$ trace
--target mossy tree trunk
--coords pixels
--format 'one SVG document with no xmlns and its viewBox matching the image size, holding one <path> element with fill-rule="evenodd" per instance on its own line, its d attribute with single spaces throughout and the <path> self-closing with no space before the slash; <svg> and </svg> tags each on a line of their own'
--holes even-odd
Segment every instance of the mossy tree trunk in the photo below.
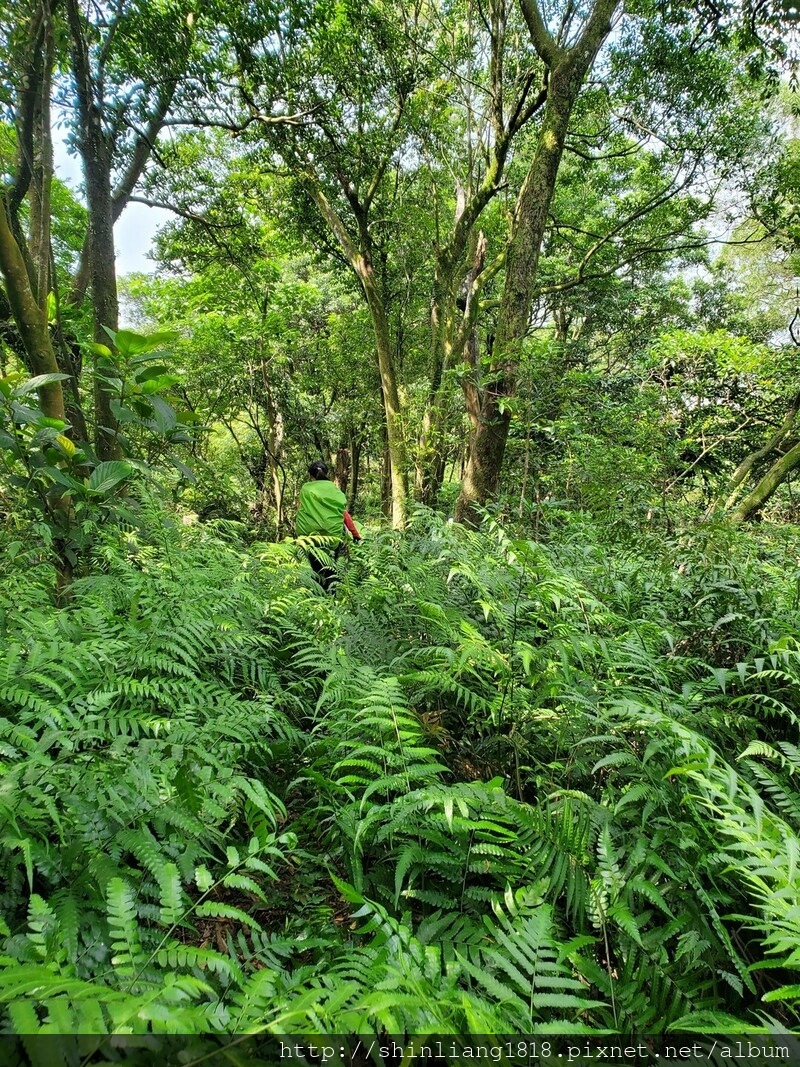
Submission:
<svg viewBox="0 0 800 1067">
<path fill-rule="evenodd" d="M 517 134 L 546 103 L 546 87 L 535 89 L 546 68 L 531 69 L 520 82 L 511 87 L 505 73 L 506 36 L 508 13 L 505 0 L 490 0 L 485 23 L 489 47 L 488 121 L 491 127 L 491 151 L 484 157 L 474 151 L 470 142 L 467 153 L 468 171 L 461 187 L 457 189 L 456 208 L 451 233 L 440 241 L 436 250 L 431 305 L 430 383 L 419 442 L 416 475 L 417 494 L 423 503 L 432 505 L 443 479 L 446 458 L 440 447 L 443 436 L 445 411 L 450 384 L 446 373 L 461 364 L 470 365 L 469 349 L 476 325 L 479 293 L 501 266 L 502 257 L 485 269 L 486 241 L 477 228 L 485 209 L 503 186 L 505 168 L 512 143 Z M 464 91 L 469 92 L 471 87 L 466 81 Z"/>
<path fill-rule="evenodd" d="M 41 307 L 34 294 L 24 257 L 10 226 L 6 206 L 4 202 L 0 208 L 0 268 L 13 318 L 23 344 L 29 368 L 35 376 L 60 373 L 50 337 L 46 311 Z M 48 417 L 65 421 L 64 397 L 61 381 L 45 384 L 39 391 L 40 402 L 43 413 Z"/>
<path fill-rule="evenodd" d="M 757 516 L 776 491 L 787 479 L 793 470 L 800 466 L 800 442 L 774 462 L 767 472 L 762 476 L 753 488 L 733 509 L 730 513 L 730 518 L 735 522 L 744 522 Z"/>
<path fill-rule="evenodd" d="M 89 242 L 91 252 L 89 276 L 92 296 L 94 342 L 107 346 L 112 343 L 105 329 L 116 332 L 118 328 L 118 297 L 117 293 L 111 186 L 111 170 L 113 150 L 110 134 L 104 127 L 104 110 L 100 87 L 93 75 L 84 21 L 77 0 L 67 0 L 66 7 L 71 38 L 73 75 L 75 79 L 79 125 L 78 143 L 83 165 L 89 214 Z M 104 357 L 95 356 L 94 373 L 95 429 L 95 447 L 100 460 L 120 459 L 122 452 L 117 436 L 118 422 L 112 410 L 112 395 L 106 379 L 117 375 Z"/>
<path fill-rule="evenodd" d="M 497 493 L 504 456 L 524 339 L 527 333 L 534 294 L 539 256 L 572 112 L 599 49 L 610 33 L 612 18 L 622 0 L 596 0 L 581 32 L 571 48 L 562 48 L 549 33 L 536 0 L 521 0 L 523 11 L 534 46 L 549 70 L 544 112 L 534 157 L 516 201 L 506 259 L 506 275 L 491 366 L 487 375 L 470 386 L 477 391 L 481 402 L 473 420 L 468 462 L 456 511 L 456 519 L 474 526 L 478 522 L 477 509 Z"/>
<path fill-rule="evenodd" d="M 369 195 L 359 202 L 351 190 L 350 205 L 357 227 L 357 234 L 352 234 L 315 179 L 308 178 L 310 193 L 318 209 L 334 234 L 361 286 L 369 310 L 375 341 L 385 420 L 391 521 L 394 528 L 403 528 L 405 524 L 408 494 L 405 439 L 402 421 L 399 382 L 386 307 L 380 281 L 374 269 L 372 240 L 369 229 Z"/>
</svg>

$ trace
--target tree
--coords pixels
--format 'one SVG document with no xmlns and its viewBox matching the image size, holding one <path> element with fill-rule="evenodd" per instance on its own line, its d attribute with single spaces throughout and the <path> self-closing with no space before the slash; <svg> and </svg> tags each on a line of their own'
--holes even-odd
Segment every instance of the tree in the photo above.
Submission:
<svg viewBox="0 0 800 1067">
<path fill-rule="evenodd" d="M 397 156 L 405 140 L 408 118 L 423 58 L 417 45 L 415 28 L 392 17 L 378 5 L 343 4 L 332 20 L 325 5 L 287 12 L 287 18 L 273 28 L 280 41 L 280 64 L 276 66 L 274 42 L 265 39 L 261 26 L 252 37 L 253 25 L 236 20 L 231 27 L 242 73 L 241 90 L 252 119 L 261 127 L 260 132 L 277 151 L 302 192 L 324 221 L 361 286 L 372 320 L 386 426 L 393 524 L 401 527 L 405 519 L 407 489 L 406 444 L 402 418 L 398 369 L 389 326 L 385 254 L 381 239 L 397 190 Z M 276 122 L 282 110 L 289 121 Z"/>
<path fill-rule="evenodd" d="M 500 261 L 484 271 L 478 225 L 486 207 L 503 187 L 503 175 L 513 139 L 544 103 L 540 63 L 519 40 L 519 16 L 501 0 L 486 4 L 389 8 L 382 3 L 338 5 L 333 18 L 327 4 L 287 12 L 284 21 L 229 19 L 229 29 L 243 76 L 240 89 L 249 114 L 242 124 L 260 125 L 259 138 L 282 160 L 306 206 L 307 229 L 329 248 L 332 241 L 357 277 L 372 319 L 383 396 L 394 524 L 402 524 L 405 507 L 408 454 L 414 440 L 406 425 L 403 356 L 390 329 L 399 295 L 411 285 L 429 297 L 430 332 L 425 359 L 427 379 L 416 458 L 418 494 L 431 502 L 441 479 L 442 414 L 452 382 L 451 375 L 473 332 L 477 311 L 475 276 L 492 276 Z M 412 224 L 418 235 L 411 252 L 416 268 L 411 272 L 408 247 L 399 235 L 411 232 Z"/>
<path fill-rule="evenodd" d="M 513 142 L 546 102 L 546 71 L 524 45 L 524 30 L 515 22 L 516 8 L 509 9 L 504 0 L 492 0 L 474 23 L 466 11 L 461 31 L 467 40 L 466 61 L 456 80 L 455 126 L 462 140 L 449 139 L 446 167 L 457 175 L 451 224 L 437 217 L 431 309 L 430 381 L 417 464 L 417 490 L 422 501 L 432 505 L 443 477 L 444 453 L 442 446 L 443 416 L 449 384 L 448 375 L 475 346 L 480 293 L 501 266 L 502 258 L 496 255 L 487 266 L 487 241 L 478 228 L 490 203 L 502 189 Z"/>
<path fill-rule="evenodd" d="M 784 142 L 784 150 L 771 167 L 765 168 L 754 208 L 758 228 L 767 230 L 762 245 L 767 261 L 767 282 L 774 289 L 776 276 L 783 279 L 785 289 L 790 279 L 796 276 L 800 249 L 800 141 L 791 136 Z M 732 476 L 726 491 L 725 507 L 734 521 L 743 522 L 759 514 L 774 494 L 800 464 L 800 444 L 797 440 L 796 422 L 800 401 L 795 374 L 784 373 L 782 384 L 790 399 L 782 421 L 770 436 L 743 459 Z M 789 340 L 795 345 L 787 362 L 792 367 L 800 339 L 800 314 L 796 313 L 791 323 Z M 764 282 L 755 268 L 756 284 L 761 283 L 761 304 L 769 303 L 763 299 Z"/>
<path fill-rule="evenodd" d="M 71 433 L 78 441 L 88 438 L 86 406 L 78 384 L 83 363 L 78 340 L 64 329 L 65 302 L 59 299 L 62 283 L 51 271 L 53 170 L 51 98 L 57 94 L 84 165 L 88 211 L 80 258 L 69 286 L 71 304 L 80 305 L 90 287 L 94 341 L 106 347 L 118 324 L 113 228 L 156 148 L 158 135 L 177 99 L 179 84 L 193 62 L 193 16 L 178 2 L 155 5 L 124 2 L 112 9 L 99 5 L 84 12 L 76 0 L 60 5 L 50 0 L 33 0 L 23 5 L 0 8 L 9 49 L 6 61 L 7 82 L 21 88 L 4 96 L 6 116 L 15 129 L 17 153 L 5 199 L 7 223 L 27 270 L 30 288 L 45 320 L 33 324 L 31 305 L 20 288 L 22 275 L 12 267 L 7 234 L 5 244 L 7 300 L 15 315 L 26 313 L 30 321 L 16 324 L 21 336 L 38 338 L 39 355 L 27 357 L 32 370 L 51 365 L 43 340 L 47 330 L 46 304 L 53 291 L 55 331 L 51 331 L 50 349 L 69 388 L 67 407 Z M 93 380 L 96 451 L 102 460 L 120 455 L 111 402 L 117 376 L 112 359 L 95 355 Z M 62 390 L 60 381 L 47 386 L 53 396 Z M 184 97 L 191 94 L 191 86 L 180 86 Z"/>
<path fill-rule="evenodd" d="M 80 302 L 90 284 L 95 343 L 108 347 L 109 334 L 118 330 L 118 305 L 113 228 L 143 173 L 175 99 L 178 87 L 191 62 L 194 18 L 187 6 L 177 2 L 157 6 L 125 1 L 112 10 L 95 9 L 95 19 L 84 13 L 77 0 L 64 0 L 71 43 L 71 71 L 75 89 L 74 138 L 83 163 L 89 223 L 81 261 L 71 295 L 72 302 Z M 118 424 L 112 408 L 113 384 L 117 374 L 113 361 L 95 351 L 94 375 L 95 447 L 101 459 L 117 458 L 123 453 L 117 435 Z"/>
<path fill-rule="evenodd" d="M 211 431 L 204 447 L 196 450 L 198 476 L 205 481 L 204 463 L 213 465 L 224 441 L 231 442 L 256 489 L 247 502 L 257 520 L 273 522 L 279 537 L 292 518 L 288 495 L 314 456 L 326 457 L 352 502 L 358 490 L 363 447 L 379 416 L 379 380 L 371 365 L 368 320 L 349 274 L 340 262 L 320 265 L 285 218 L 285 182 L 250 168 L 244 159 L 231 159 L 230 148 L 215 133 L 183 137 L 173 151 L 185 162 L 196 157 L 191 188 L 181 189 L 179 179 L 160 184 L 159 195 L 168 199 L 178 217 L 163 230 L 157 242 L 159 260 L 175 277 L 131 280 L 127 287 L 148 326 L 164 314 L 184 335 L 175 352 L 187 371 L 186 394 L 197 415 Z M 219 508 L 223 499 L 212 491 L 209 507 Z"/>
<path fill-rule="evenodd" d="M 662 397 L 662 417 L 674 442 L 674 458 L 666 479 L 668 489 L 679 488 L 690 501 L 706 507 L 716 500 L 735 469 L 759 444 L 765 427 L 780 421 L 787 403 L 786 386 L 777 368 L 786 368 L 789 362 L 781 352 L 726 329 L 702 329 L 696 322 L 691 330 L 682 328 L 666 331 L 652 342 L 644 361 L 650 381 L 657 385 Z"/>
<path fill-rule="evenodd" d="M 539 255 L 572 113 L 590 68 L 612 27 L 612 21 L 620 0 L 596 0 L 577 35 L 566 45 L 551 34 L 536 0 L 522 0 L 522 8 L 532 41 L 548 71 L 547 94 L 534 157 L 517 198 L 506 257 L 505 280 L 492 356 L 495 376 L 478 400 L 474 381 L 465 377 L 472 428 L 469 459 L 456 512 L 457 519 L 474 523 L 473 504 L 482 503 L 497 491 L 511 413 L 505 401 L 513 396 L 522 343 L 528 329 Z"/>
<path fill-rule="evenodd" d="M 457 510 L 459 518 L 475 522 L 474 507 L 497 493 L 519 369 L 538 283 L 539 256 L 569 130 L 585 82 L 617 12 L 618 4 L 597 2 L 575 30 L 568 16 L 556 35 L 551 32 L 535 0 L 522 3 L 533 42 L 549 69 L 548 98 L 532 159 L 516 203 L 508 249 L 503 295 L 487 375 L 474 363 L 465 379 L 473 426 L 470 442 L 470 457 Z M 680 27 L 665 20 L 662 12 L 621 16 L 618 38 L 604 63 L 611 114 L 626 100 L 629 114 L 625 122 L 652 137 L 654 129 L 680 158 L 680 172 L 692 174 L 699 160 L 721 160 L 720 176 L 726 176 L 751 151 L 758 122 L 737 130 L 738 140 L 729 135 L 730 110 L 741 93 L 744 76 L 738 71 L 736 57 L 720 49 L 713 53 L 713 35 L 706 35 L 699 15 L 697 35 L 688 24 Z M 614 224 L 599 235 L 598 249 L 608 245 L 614 234 Z M 647 83 L 658 76 L 662 89 L 657 95 Z M 615 87 L 615 79 L 621 70 L 625 75 Z"/>
<path fill-rule="evenodd" d="M 50 335 L 48 321 L 48 298 L 50 291 L 50 209 L 53 166 L 50 121 L 50 102 L 56 58 L 54 41 L 53 8 L 49 0 L 12 10 L 0 9 L 5 23 L 7 39 L 16 47 L 9 54 L 5 73 L 19 85 L 18 93 L 8 93 L 4 100 L 7 115 L 13 122 L 16 135 L 16 159 L 11 172 L 11 180 L 4 185 L 0 215 L 0 265 L 9 307 L 21 341 L 21 354 L 33 375 L 59 375 L 59 368 Z M 64 421 L 65 407 L 61 376 L 49 379 L 39 390 L 43 413 L 48 417 Z M 28 204 L 28 236 L 22 226 L 21 208 Z"/>
</svg>

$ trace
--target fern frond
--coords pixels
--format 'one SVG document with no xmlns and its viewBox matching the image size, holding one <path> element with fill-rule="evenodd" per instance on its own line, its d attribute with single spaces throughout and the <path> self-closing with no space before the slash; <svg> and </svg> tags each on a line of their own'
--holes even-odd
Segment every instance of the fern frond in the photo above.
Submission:
<svg viewBox="0 0 800 1067">
<path fill-rule="evenodd" d="M 120 878 L 111 878 L 107 890 L 107 916 L 113 951 L 111 962 L 122 974 L 131 974 L 145 962 L 146 957 L 141 945 L 133 892 L 129 884 Z"/>
</svg>

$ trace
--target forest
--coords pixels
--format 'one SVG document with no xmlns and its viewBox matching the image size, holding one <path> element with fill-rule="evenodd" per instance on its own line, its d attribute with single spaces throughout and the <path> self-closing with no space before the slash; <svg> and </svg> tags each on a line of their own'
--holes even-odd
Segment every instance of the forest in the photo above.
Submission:
<svg viewBox="0 0 800 1067">
<path fill-rule="evenodd" d="M 19 1064 L 154 1063 L 151 1040 L 185 1035 L 175 1064 L 208 1063 L 207 1042 L 237 1035 L 795 1035 L 800 1033 L 800 240 L 800 18 L 788 1 L 645 0 L 0 0 L 0 1034 L 19 1035 Z M 310 566 L 315 542 L 295 530 L 298 492 L 322 459 L 364 536 L 325 557 L 336 578 L 326 589 Z M 159 211 L 147 272 L 125 271 L 119 220 L 146 208 Z M 31 1035 L 83 1035 L 37 1055 Z M 244 1044 L 219 1063 L 269 1062 Z"/>
</svg>

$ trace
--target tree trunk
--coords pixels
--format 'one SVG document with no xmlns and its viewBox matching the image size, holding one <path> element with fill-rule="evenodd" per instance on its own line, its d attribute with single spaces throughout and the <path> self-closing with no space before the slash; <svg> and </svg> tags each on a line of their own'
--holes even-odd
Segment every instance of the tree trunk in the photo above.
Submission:
<svg viewBox="0 0 800 1067">
<path fill-rule="evenodd" d="M 358 434 L 352 433 L 350 440 L 350 446 L 352 478 L 350 485 L 350 492 L 348 505 L 348 509 L 351 513 L 355 511 L 359 488 L 360 480 L 360 468 L 362 449 L 362 439 Z"/>
<path fill-rule="evenodd" d="M 398 382 L 391 344 L 389 327 L 383 300 L 370 262 L 362 255 L 358 271 L 371 313 L 376 345 L 386 425 L 386 435 L 391 495 L 391 522 L 394 529 L 402 529 L 405 525 L 408 489 L 407 482 L 405 444 L 401 416 Z"/>
<path fill-rule="evenodd" d="M 351 470 L 351 458 L 349 450 L 343 442 L 334 454 L 334 481 L 337 487 L 347 496 Z"/>
<path fill-rule="evenodd" d="M 0 201 L 0 269 L 12 314 L 26 353 L 28 364 L 34 375 L 57 374 L 59 370 L 52 345 L 46 312 L 36 300 L 25 259 L 10 226 L 5 202 Z M 64 537 L 54 536 L 52 544 L 56 574 L 56 599 L 59 604 L 67 601 L 72 578 L 72 566 Z M 46 417 L 65 422 L 64 395 L 61 380 L 43 385 L 39 390 L 40 408 Z M 68 524 L 72 505 L 70 495 L 62 493 L 52 505 L 56 513 L 61 513 L 63 520 L 62 526 Z"/>
<path fill-rule="evenodd" d="M 517 199 L 513 231 L 507 254 L 505 283 L 498 323 L 491 377 L 482 386 L 479 418 L 471 437 L 468 465 L 456 509 L 456 519 L 469 525 L 478 525 L 476 507 L 497 494 L 511 416 L 509 401 L 515 393 L 517 369 L 521 360 L 523 341 L 528 329 L 538 259 L 570 117 L 577 93 L 571 94 L 570 71 L 555 70 L 551 77 L 542 128 L 535 156 Z"/>
<path fill-rule="evenodd" d="M 82 368 L 82 355 L 80 345 L 74 335 L 66 335 L 63 326 L 57 276 L 53 263 L 51 265 L 51 275 L 56 307 L 56 323 L 54 333 L 54 350 L 60 371 L 68 377 L 64 384 L 65 405 L 70 429 L 65 431 L 76 444 L 87 445 L 89 440 L 89 431 L 81 400 L 79 385 Z"/>
<path fill-rule="evenodd" d="M 282 413 L 277 412 L 276 417 L 270 428 L 270 439 L 272 452 L 269 458 L 272 482 L 272 489 L 275 501 L 276 515 L 276 539 L 280 539 L 286 518 L 284 505 L 286 474 L 283 464 L 284 450 L 284 426 Z"/>
<path fill-rule="evenodd" d="M 420 436 L 416 476 L 416 491 L 424 503 L 432 504 L 443 480 L 446 463 L 441 448 L 445 409 L 450 387 L 446 372 L 460 362 L 476 326 L 477 314 L 477 281 L 485 282 L 496 270 L 482 274 L 486 247 L 483 235 L 475 232 L 481 214 L 500 189 L 510 147 L 515 136 L 546 102 L 545 88 L 532 98 L 535 76 L 533 70 L 521 81 L 510 84 L 505 74 L 507 11 L 505 0 L 490 0 L 479 12 L 489 34 L 488 92 L 492 134 L 492 151 L 480 179 L 472 144 L 468 145 L 469 168 L 464 185 L 457 188 L 457 206 L 451 236 L 437 249 L 431 310 L 431 383 Z"/>
<path fill-rule="evenodd" d="M 494 419 L 487 418 L 487 404 L 484 397 L 477 424 L 470 438 L 469 447 L 469 456 L 455 513 L 455 520 L 474 527 L 479 525 L 477 508 L 496 495 L 504 454 L 508 427 L 508 417 L 504 413 Z M 492 396 L 492 402 L 499 402 L 500 392 Z"/>
<path fill-rule="evenodd" d="M 271 385 L 267 360 L 262 357 L 260 363 L 261 386 L 260 399 L 265 411 L 267 427 L 266 434 L 261 430 L 258 409 L 251 413 L 251 422 L 264 448 L 269 471 L 272 498 L 275 509 L 276 538 L 280 539 L 281 533 L 286 519 L 284 503 L 286 477 L 285 466 L 285 428 L 283 415 L 276 401 Z"/>
<path fill-rule="evenodd" d="M 34 375 L 60 373 L 52 346 L 46 314 L 35 298 L 24 258 L 10 226 L 4 202 L 0 206 L 0 266 L 10 307 L 26 353 L 28 363 Z M 39 391 L 42 412 L 48 417 L 66 421 L 63 391 L 60 380 L 43 386 Z"/>
<path fill-rule="evenodd" d="M 454 327 L 454 296 L 452 292 L 452 278 L 443 279 L 441 265 L 437 261 L 431 305 L 431 351 L 429 363 L 430 384 L 416 457 L 415 486 L 417 497 L 423 504 L 432 505 L 441 482 L 436 470 L 440 448 L 445 398 L 442 384 L 445 372 L 451 364 Z"/>
<path fill-rule="evenodd" d="M 468 464 L 456 510 L 456 519 L 473 526 L 478 522 L 476 507 L 497 494 L 511 416 L 510 403 L 515 394 L 517 370 L 521 361 L 523 342 L 528 330 L 540 251 L 571 115 L 587 74 L 611 28 L 611 19 L 621 0 L 597 0 L 575 45 L 567 51 L 557 46 L 544 25 L 536 0 L 522 0 L 523 11 L 534 45 L 551 70 L 544 112 L 535 155 L 517 199 L 507 253 L 505 281 L 490 377 L 482 386 L 479 422 L 471 438 Z"/>
<path fill-rule="evenodd" d="M 30 195 L 30 226 L 29 249 L 35 277 L 33 289 L 34 295 L 40 307 L 46 315 L 50 283 L 51 246 L 51 191 L 53 171 L 53 152 L 50 115 L 50 103 L 54 57 L 54 39 L 51 12 L 47 4 L 42 5 L 42 54 L 41 73 L 34 113 L 32 146 L 33 152 Z"/>
<path fill-rule="evenodd" d="M 382 436 L 383 446 L 381 458 L 381 509 L 382 513 L 386 518 L 390 518 L 391 514 L 391 470 L 386 429 L 385 423 L 382 429 Z"/>
<path fill-rule="evenodd" d="M 134 150 L 126 171 L 112 195 L 112 224 L 117 222 L 126 207 L 152 153 L 158 136 L 170 109 L 178 83 L 178 78 L 168 77 L 162 84 L 148 119 L 146 129 L 137 137 Z M 78 305 L 82 304 L 91 281 L 92 247 L 91 230 L 86 235 L 81 251 L 77 270 L 73 278 L 68 300 L 72 304 Z M 183 53 L 176 53 L 179 62 L 172 67 L 182 68 L 181 55 L 188 56 L 188 45 Z"/>
<path fill-rule="evenodd" d="M 750 492 L 729 515 L 732 520 L 739 523 L 747 521 L 757 515 L 779 487 L 787 478 L 792 471 L 800 465 L 800 442 L 776 461 Z"/>
<path fill-rule="evenodd" d="M 777 451 L 792 431 L 800 408 L 800 393 L 793 401 L 780 427 L 772 437 L 759 449 L 747 456 L 736 469 L 731 477 L 727 491 L 728 495 L 724 505 L 724 510 L 731 511 L 734 506 L 735 502 L 751 472 L 766 457 Z M 708 510 L 712 513 L 719 505 L 718 502 Z"/>
<path fill-rule="evenodd" d="M 452 270 L 448 273 L 443 264 L 441 255 L 437 260 L 437 283 L 434 287 L 434 299 L 432 303 L 432 334 L 433 364 L 429 397 L 424 414 L 417 465 L 417 486 L 420 501 L 432 507 L 444 477 L 446 458 L 442 449 L 445 407 L 447 396 L 446 372 L 466 355 L 468 364 L 475 365 L 474 359 L 470 357 L 470 349 L 477 346 L 476 325 L 478 305 L 477 296 L 477 282 L 483 271 L 486 251 L 486 240 L 481 232 L 471 240 L 472 266 L 463 278 L 457 295 L 453 290 L 456 277 Z"/>
<path fill-rule="evenodd" d="M 17 135 L 17 158 L 13 183 L 7 193 L 7 222 L 17 248 L 7 244 L 5 256 L 15 310 L 3 300 L 3 319 L 27 323 L 23 330 L 5 338 L 32 374 L 56 373 L 73 374 L 71 368 L 64 366 L 60 326 L 56 330 L 56 341 L 49 335 L 49 298 L 51 290 L 56 297 L 56 316 L 59 323 L 57 283 L 51 245 L 51 199 L 53 168 L 51 105 L 53 72 L 55 65 L 54 0 L 42 0 L 34 9 L 27 31 L 27 42 L 15 116 Z M 73 378 L 69 383 L 70 394 L 65 383 L 55 383 L 45 388 L 39 397 L 43 410 L 60 418 L 63 404 L 69 426 L 65 431 L 78 443 L 86 440 L 85 421 Z M 29 206 L 28 237 L 19 221 L 18 212 L 27 195 Z M 29 300 L 38 304 L 39 314 L 34 312 Z M 30 298 L 27 294 L 24 273 L 27 273 Z"/>
<path fill-rule="evenodd" d="M 388 469 L 391 501 L 390 514 L 393 528 L 404 528 L 408 492 L 406 466 L 406 453 L 401 413 L 398 378 L 387 314 L 381 287 L 373 267 L 370 240 L 365 209 L 356 204 L 352 205 L 359 228 L 359 243 L 355 241 L 316 181 L 311 181 L 310 190 L 315 203 L 336 237 L 361 285 L 369 309 L 375 339 L 385 418 Z"/>
<path fill-rule="evenodd" d="M 67 12 L 72 41 L 72 61 L 76 87 L 80 125 L 78 143 L 84 170 L 89 218 L 88 240 L 91 250 L 89 274 L 92 296 L 94 342 L 107 346 L 111 343 L 106 330 L 118 331 L 118 303 L 115 260 L 111 182 L 111 165 L 113 146 L 103 128 L 103 101 L 91 70 L 88 45 L 77 0 L 67 0 Z M 116 370 L 107 358 L 96 355 L 94 364 L 95 446 L 99 459 L 106 460 L 121 458 L 122 452 L 117 436 L 118 424 L 111 407 L 113 393 L 107 380 L 116 376 Z"/>
</svg>

